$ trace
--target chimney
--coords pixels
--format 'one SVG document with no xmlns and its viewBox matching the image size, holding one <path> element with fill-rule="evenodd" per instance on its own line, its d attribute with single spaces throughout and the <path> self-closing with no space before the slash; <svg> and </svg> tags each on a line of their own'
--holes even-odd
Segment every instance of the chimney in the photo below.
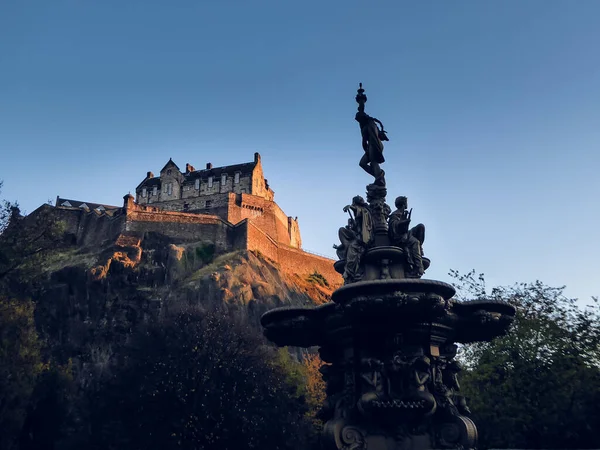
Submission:
<svg viewBox="0 0 600 450">
<path fill-rule="evenodd" d="M 257 152 L 255 152 L 254 155 L 254 162 L 257 163 L 261 161 L 261 157 L 259 153 Z"/>
<path fill-rule="evenodd" d="M 186 163 L 186 173 L 194 172 L 195 170 L 195 168 L 191 165 L 188 163 Z"/>
<path fill-rule="evenodd" d="M 147 173 L 147 178 L 153 178 L 154 176 L 153 172 L 149 171 Z"/>
<path fill-rule="evenodd" d="M 213 165 L 212 167 L 212 162 L 211 164 L 210 162 L 206 164 L 206 170 L 208 170 L 212 169 Z"/>
</svg>

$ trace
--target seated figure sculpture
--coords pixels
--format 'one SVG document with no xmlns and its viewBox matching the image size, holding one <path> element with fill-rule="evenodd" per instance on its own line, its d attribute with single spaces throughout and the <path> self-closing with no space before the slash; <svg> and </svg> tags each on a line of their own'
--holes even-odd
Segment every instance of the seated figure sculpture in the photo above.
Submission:
<svg viewBox="0 0 600 450">
<path fill-rule="evenodd" d="M 340 260 L 345 260 L 345 267 L 343 277 L 346 284 L 362 279 L 361 259 L 367 247 L 370 243 L 372 239 L 372 220 L 370 211 L 368 205 L 361 196 L 354 196 L 352 204 L 344 207 L 343 211 L 350 213 L 350 218 L 346 226 L 340 228 L 338 233 L 341 245 L 333 245 Z"/>
<path fill-rule="evenodd" d="M 411 229 L 409 229 L 411 218 L 411 211 L 407 211 L 408 204 L 406 196 L 398 196 L 395 201 L 396 211 L 392 212 L 389 218 L 389 236 L 392 245 L 402 248 L 405 252 L 410 276 L 419 277 L 423 275 L 424 271 L 422 246 L 425 236 L 425 228 L 423 224 L 419 224 Z"/>
</svg>

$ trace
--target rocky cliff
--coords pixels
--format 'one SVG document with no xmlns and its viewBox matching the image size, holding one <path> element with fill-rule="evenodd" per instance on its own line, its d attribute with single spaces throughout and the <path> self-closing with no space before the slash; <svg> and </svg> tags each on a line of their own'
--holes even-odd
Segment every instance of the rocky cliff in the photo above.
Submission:
<svg viewBox="0 0 600 450">
<path fill-rule="evenodd" d="M 260 316 L 273 307 L 317 304 L 327 302 L 337 283 L 316 272 L 309 275 L 295 275 L 258 251 L 219 252 L 212 243 L 175 241 L 159 233 L 125 233 L 103 244 L 83 246 L 59 239 L 51 249 L 19 261 L 18 269 L 0 279 L 0 364 L 0 427 L 8 431 L 0 439 L 0 449 L 77 448 L 113 448 L 114 440 L 130 442 L 123 448 L 181 448 L 182 441 L 197 449 L 209 428 L 222 427 L 216 439 L 262 439 L 271 442 L 273 432 L 291 446 L 298 444 L 286 438 L 309 425 L 303 412 L 316 410 L 303 364 L 284 351 L 275 352 L 261 337 Z M 253 425 L 231 433 L 232 423 L 244 420 Z M 199 417 L 202 402 L 213 404 L 207 416 Z M 123 401 L 136 410 L 136 414 L 127 414 Z M 267 431 L 258 426 L 269 416 Z M 160 444 L 153 440 L 157 435 L 167 440 Z M 145 422 L 142 434 L 136 421 Z M 300 357 L 301 350 L 292 348 L 292 353 Z M 156 406 L 158 391 L 162 402 Z M 196 430 L 188 437 L 189 426 Z"/>
<path fill-rule="evenodd" d="M 74 369 L 79 372 L 89 365 L 106 364 L 111 357 L 111 350 L 126 342 L 133 329 L 139 324 L 166 311 L 191 307 L 205 309 L 224 308 L 259 328 L 259 318 L 266 310 L 279 306 L 296 306 L 322 303 L 328 300 L 337 280 L 328 280 L 318 272 L 309 276 L 291 275 L 259 252 L 245 251 L 217 254 L 213 246 L 204 242 L 178 244 L 161 234 L 147 233 L 142 237 L 122 234 L 115 243 L 101 247 L 65 247 L 47 254 L 35 262 L 36 267 L 28 277 L 22 277 L 10 289 L 12 295 L 31 298 L 36 305 L 36 322 L 39 333 L 48 343 L 54 357 L 62 361 L 72 360 Z"/>
</svg>

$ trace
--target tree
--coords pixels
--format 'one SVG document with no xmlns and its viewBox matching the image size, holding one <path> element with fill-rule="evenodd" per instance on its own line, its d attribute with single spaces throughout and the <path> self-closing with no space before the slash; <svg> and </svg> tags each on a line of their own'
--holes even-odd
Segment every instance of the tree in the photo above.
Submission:
<svg viewBox="0 0 600 450">
<path fill-rule="evenodd" d="M 39 208 L 31 215 L 24 217 L 20 214 L 20 210 L 17 203 L 12 203 L 6 200 L 2 200 L 0 206 L 0 282 L 14 271 L 22 267 L 33 258 L 57 247 L 61 243 L 65 225 L 54 217 L 52 208 L 45 206 Z M 0 192 L 4 182 L 0 181 Z"/>
<path fill-rule="evenodd" d="M 14 205 L 10 202 L 6 200 L 0 200 L 0 235 L 2 234 L 8 225 L 10 218 L 13 206 L 17 206 L 19 205 Z M 2 191 L 3 183 L 0 179 L 0 192 Z"/>
<path fill-rule="evenodd" d="M 321 373 L 319 370 L 324 363 L 318 353 L 310 353 L 304 356 L 302 363 L 305 369 L 305 385 L 307 402 L 309 409 L 307 416 L 318 430 L 322 430 L 323 422 L 318 418 L 318 414 L 326 399 L 326 394 L 325 390 L 326 386 Z"/>
<path fill-rule="evenodd" d="M 16 447 L 17 441 L 36 382 L 44 367 L 40 355 L 41 347 L 35 327 L 34 320 L 34 304 L 30 301 L 20 301 L 0 296 L 0 431 L 0 450 L 10 450 Z"/>
<path fill-rule="evenodd" d="M 509 334 L 488 343 L 473 344 L 461 349 L 461 359 L 466 369 L 462 377 L 462 385 L 480 432 L 481 447 L 511 448 L 599 448 L 600 438 L 595 430 L 600 429 L 600 413 L 597 407 L 600 397 L 600 309 L 596 298 L 592 305 L 583 309 L 578 306 L 575 300 L 566 298 L 563 294 L 564 288 L 549 287 L 538 281 L 534 283 L 521 283 L 508 287 L 495 287 L 487 295 L 483 275 L 477 277 L 473 271 L 464 276 L 452 271 L 459 297 L 466 298 L 504 300 L 517 307 L 516 321 Z"/>
<path fill-rule="evenodd" d="M 45 364 L 45 370 L 39 375 L 28 405 L 27 412 L 19 438 L 19 450 L 54 450 L 56 442 L 66 433 L 65 427 L 72 402 L 74 387 L 72 376 L 71 360 L 62 367 L 53 361 Z"/>
<path fill-rule="evenodd" d="M 169 313 L 161 320 L 146 326 L 135 334 L 109 378 L 103 382 L 89 400 L 90 415 L 87 428 L 91 429 L 84 448 L 171 449 L 234 449 L 243 448 L 288 449 L 302 447 L 310 426 L 303 416 L 306 411 L 302 399 L 297 397 L 297 387 L 287 382 L 275 351 L 266 345 L 260 335 L 223 313 L 188 310 L 183 312 Z"/>
</svg>

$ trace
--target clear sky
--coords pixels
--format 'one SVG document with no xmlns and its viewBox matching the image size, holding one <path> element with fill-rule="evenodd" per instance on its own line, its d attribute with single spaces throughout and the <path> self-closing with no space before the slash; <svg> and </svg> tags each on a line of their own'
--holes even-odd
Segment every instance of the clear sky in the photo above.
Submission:
<svg viewBox="0 0 600 450">
<path fill-rule="evenodd" d="M 255 150 L 261 153 L 266 175 L 284 212 L 299 219 L 305 249 L 332 256 L 338 228 L 347 222 L 342 208 L 355 194 L 363 194 L 371 178 L 357 166 L 362 153 L 354 99 L 358 82 L 363 82 L 369 99 L 365 111 L 383 121 L 390 139 L 385 148 L 389 203 L 398 195 L 408 195 L 414 221 L 426 224 L 425 253 L 433 262 L 425 276 L 448 281 L 448 269 L 484 271 L 490 285 L 539 280 L 554 286 L 567 285 L 567 294 L 585 300 L 600 293 L 600 194 L 600 0 L 406 1 L 292 0 L 126 0 L 3 0 L 0 4 L 0 177 L 5 183 L 2 197 L 18 201 L 26 212 L 57 196 L 119 205 L 151 169 L 156 174 L 171 156 L 180 167 L 211 162 L 216 166 L 251 161 Z"/>
</svg>

